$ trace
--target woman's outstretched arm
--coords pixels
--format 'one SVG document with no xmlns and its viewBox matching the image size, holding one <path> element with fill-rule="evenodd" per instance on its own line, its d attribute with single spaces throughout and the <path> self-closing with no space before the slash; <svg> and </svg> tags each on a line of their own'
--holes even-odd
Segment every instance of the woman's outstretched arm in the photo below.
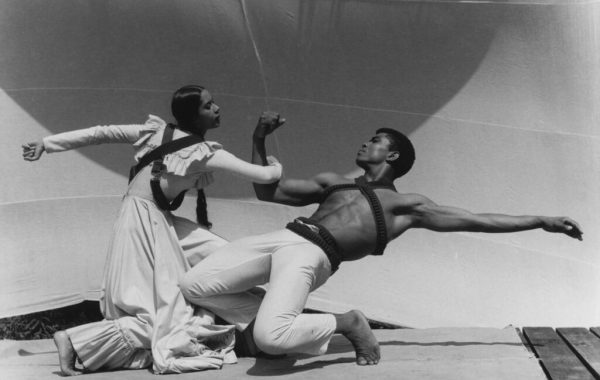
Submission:
<svg viewBox="0 0 600 380">
<path fill-rule="evenodd" d="M 26 143 L 22 145 L 23 153 L 23 158 L 28 161 L 36 161 L 42 156 L 43 152 L 54 153 L 78 148 L 91 145 L 95 145 L 107 143 L 126 143 L 133 144 L 140 140 L 143 136 L 156 131 L 160 126 L 166 123 L 159 118 L 151 115 L 149 119 L 145 124 L 115 125 L 98 126 L 51 135 L 39 140 Z"/>
</svg>

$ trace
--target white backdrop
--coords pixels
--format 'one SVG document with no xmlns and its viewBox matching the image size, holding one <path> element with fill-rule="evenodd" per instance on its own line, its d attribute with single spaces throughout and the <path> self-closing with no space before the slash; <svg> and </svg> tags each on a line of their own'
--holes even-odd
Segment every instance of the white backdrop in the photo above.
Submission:
<svg viewBox="0 0 600 380">
<path fill-rule="evenodd" d="M 133 0 L 81 1 L 5 0 L 0 3 L 0 106 L 2 176 L 0 206 L 0 317 L 54 308 L 97 297 L 108 235 L 126 185 L 132 150 L 126 146 L 98 146 L 43 157 L 38 163 L 25 163 L 20 157 L 20 144 L 53 133 L 102 124 L 143 122 L 150 112 L 169 120 L 170 93 L 183 84 L 196 83 L 208 87 L 221 107 L 222 127 L 207 136 L 240 157 L 250 158 L 250 136 L 259 113 L 266 108 L 280 111 L 288 120 L 267 148 L 283 162 L 286 176 L 304 178 L 322 171 L 352 172 L 356 149 L 379 127 L 394 127 L 408 134 L 418 149 L 414 170 L 396 183 L 400 192 L 419 192 L 438 202 L 480 212 L 523 214 L 569 215 L 580 222 L 586 234 L 583 243 L 536 230 L 517 234 L 443 234 L 411 230 L 390 245 L 384 256 L 346 264 L 310 301 L 310 307 L 335 311 L 360 307 L 370 318 L 411 326 L 597 325 L 600 320 L 599 252 L 600 160 L 599 128 L 600 6 L 596 1 L 493 1 L 276 0 Z M 215 231 L 230 239 L 279 228 L 294 216 L 311 212 L 253 201 L 251 184 L 223 174 L 207 191 Z M 181 213 L 192 216 L 194 199 L 188 199 Z"/>
</svg>

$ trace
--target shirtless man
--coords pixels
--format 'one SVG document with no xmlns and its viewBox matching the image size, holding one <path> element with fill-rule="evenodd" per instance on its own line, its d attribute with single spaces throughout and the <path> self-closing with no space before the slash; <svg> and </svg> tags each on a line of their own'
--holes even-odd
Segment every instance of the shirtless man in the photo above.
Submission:
<svg viewBox="0 0 600 380">
<path fill-rule="evenodd" d="M 333 333 L 341 333 L 351 341 L 355 349 L 357 365 L 376 365 L 381 358 L 378 343 L 362 313 L 355 310 L 339 315 L 302 313 L 309 293 L 323 284 L 337 269 L 341 262 L 357 260 L 370 254 L 381 255 L 387 243 L 411 228 L 423 228 L 435 231 L 512 232 L 542 228 L 546 231 L 560 233 L 581 240 L 583 232 L 575 221 L 566 217 L 518 216 L 496 214 L 477 214 L 461 209 L 439 205 L 422 195 L 397 193 L 392 182 L 409 171 L 414 161 L 414 149 L 408 138 L 395 130 L 383 128 L 359 148 L 355 162 L 366 173 L 355 181 L 334 173 L 321 173 L 308 180 L 283 179 L 273 184 L 254 184 L 259 200 L 298 206 L 319 203 L 318 210 L 308 218 L 298 218 L 280 231 L 244 238 L 225 245 L 188 272 L 180 283 L 183 294 L 190 301 L 211 310 L 237 326 L 239 330 L 252 331 L 257 348 L 269 354 L 297 353 L 324 354 Z M 277 114 L 270 114 L 269 128 L 255 132 L 253 140 L 253 163 L 268 164 L 263 137 L 283 123 Z M 248 291 L 251 287 L 269 282 L 269 286 L 262 303 Z M 241 321 L 238 316 L 253 308 L 258 308 L 255 321 Z"/>
</svg>

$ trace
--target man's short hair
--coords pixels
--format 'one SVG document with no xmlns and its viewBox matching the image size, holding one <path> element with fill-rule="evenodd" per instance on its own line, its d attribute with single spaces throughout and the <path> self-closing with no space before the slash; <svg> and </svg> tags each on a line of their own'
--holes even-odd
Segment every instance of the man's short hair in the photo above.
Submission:
<svg viewBox="0 0 600 380">
<path fill-rule="evenodd" d="M 390 151 L 399 151 L 399 158 L 389 162 L 393 168 L 397 179 L 398 178 L 406 174 L 412 167 L 415 160 L 415 151 L 413 145 L 406 135 L 400 132 L 390 128 L 381 128 L 376 131 L 377 134 L 381 133 L 386 134 L 391 144 Z"/>
</svg>

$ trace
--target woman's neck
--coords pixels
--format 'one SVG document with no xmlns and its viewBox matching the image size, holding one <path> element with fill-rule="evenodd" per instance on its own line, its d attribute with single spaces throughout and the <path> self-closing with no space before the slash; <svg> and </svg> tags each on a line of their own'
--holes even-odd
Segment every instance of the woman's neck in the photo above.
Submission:
<svg viewBox="0 0 600 380">
<path fill-rule="evenodd" d="M 206 131 L 192 126 L 192 127 L 186 125 L 174 124 L 175 128 L 178 129 L 183 132 L 200 137 L 204 139 Z"/>
</svg>

